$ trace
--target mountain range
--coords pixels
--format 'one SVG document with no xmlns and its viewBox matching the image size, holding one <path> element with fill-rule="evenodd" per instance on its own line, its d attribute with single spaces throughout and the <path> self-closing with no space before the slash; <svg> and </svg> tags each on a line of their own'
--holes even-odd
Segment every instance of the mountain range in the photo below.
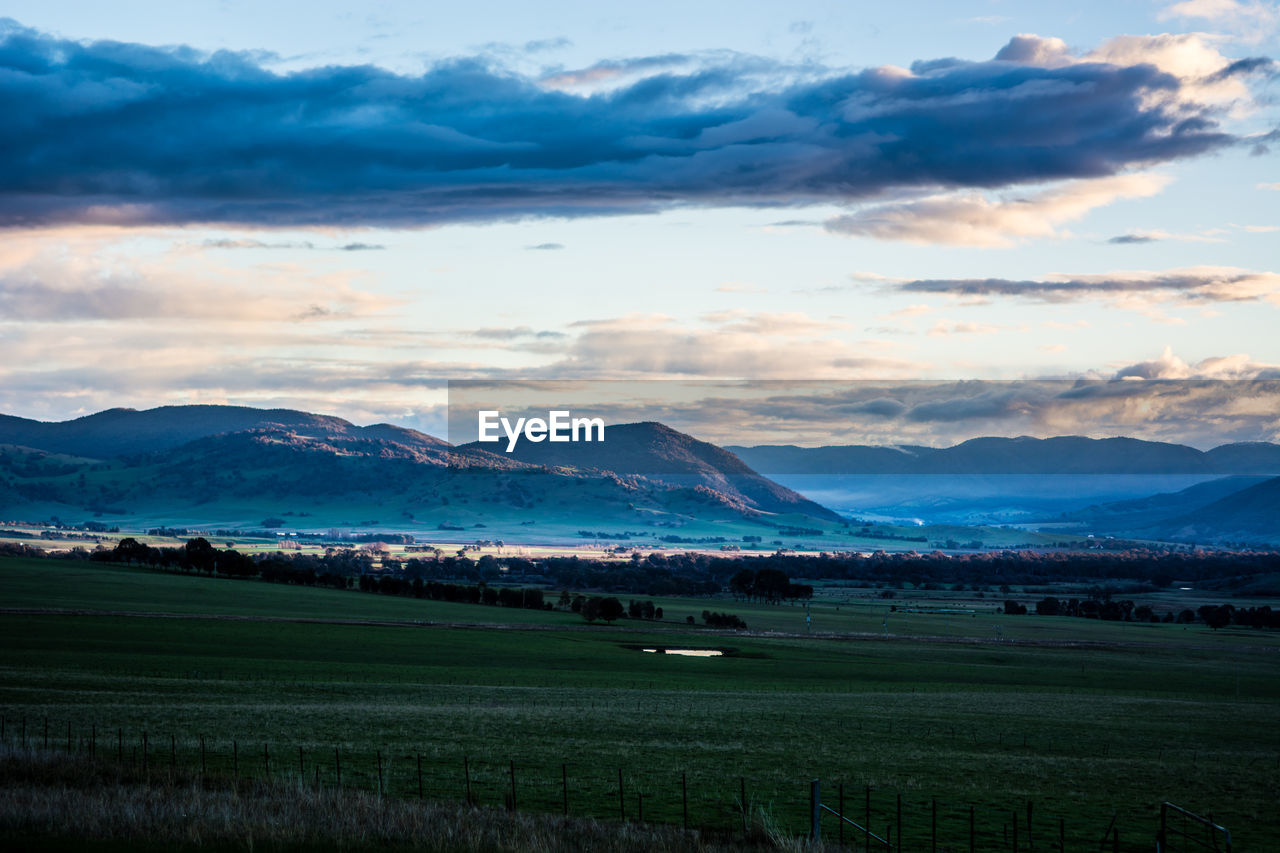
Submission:
<svg viewBox="0 0 1280 853">
<path fill-rule="evenodd" d="M 608 450 L 616 458 L 539 459 L 536 454 L 496 454 L 478 446 L 454 447 L 437 437 L 389 424 L 358 426 L 340 418 L 288 410 L 205 405 L 163 407 L 144 411 L 114 409 L 66 422 L 49 423 L 8 416 L 0 416 L 0 510 L 12 516 L 37 509 L 58 515 L 133 516 L 154 520 L 199 519 L 210 523 L 256 525 L 269 516 L 294 515 L 299 527 L 328 523 L 436 524 L 447 529 L 489 527 L 491 523 L 585 525 L 685 528 L 693 523 L 797 517 L 776 523 L 786 527 L 804 518 L 840 523 L 838 515 L 755 473 L 730 453 L 655 423 L 610 427 Z M 670 477 L 646 476 L 648 472 L 677 472 Z"/>
<path fill-rule="evenodd" d="M 976 438 L 945 448 L 904 445 L 887 447 L 862 445 L 802 447 L 792 445 L 730 446 L 725 447 L 764 476 L 787 474 L 1209 474 L 1280 475 L 1280 445 L 1264 442 L 1230 443 L 1205 451 L 1184 445 L 1120 437 L 1099 439 L 1076 436 L 1037 438 L 1024 436 L 1014 438 L 988 437 Z"/>
<path fill-rule="evenodd" d="M 545 531 L 558 537 L 592 535 L 626 539 L 626 532 L 665 531 L 671 541 L 714 541 L 716 534 L 744 524 L 778 531 L 846 524 L 840 515 L 772 479 L 770 475 L 816 475 L 1189 474 L 1205 480 L 1180 491 L 1090 506 L 1051 520 L 1061 529 L 1184 541 L 1275 542 L 1280 533 L 1280 445 L 1236 442 L 1208 450 L 1126 438 L 977 438 L 949 448 L 841 446 L 803 448 L 794 446 L 718 447 L 655 422 L 608 426 L 605 443 L 522 442 L 509 454 L 474 443 L 455 447 L 437 437 L 389 424 L 359 426 L 340 418 L 291 410 L 204 405 L 110 410 L 65 422 L 45 422 L 0 415 L 0 516 L 12 518 L 105 518 L 131 527 L 172 524 L 235 527 L 276 526 L 316 529 L 337 525 L 411 529 Z"/>
</svg>

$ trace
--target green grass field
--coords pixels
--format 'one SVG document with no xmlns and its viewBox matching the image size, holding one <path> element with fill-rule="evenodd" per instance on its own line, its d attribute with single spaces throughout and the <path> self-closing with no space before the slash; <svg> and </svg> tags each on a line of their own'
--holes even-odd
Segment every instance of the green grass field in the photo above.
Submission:
<svg viewBox="0 0 1280 853">
<path fill-rule="evenodd" d="M 518 807 L 558 812 L 566 778 L 572 814 L 618 816 L 618 770 L 627 817 L 651 820 L 682 821 L 681 776 L 687 780 L 691 824 L 725 830 L 741 824 L 740 796 L 797 836 L 807 830 L 809 779 L 821 778 L 831 804 L 842 782 L 853 818 L 861 821 L 870 784 L 873 828 L 883 835 L 902 796 L 906 849 L 927 849 L 930 800 L 937 799 L 940 843 L 967 850 L 969 805 L 976 806 L 978 849 L 1001 849 L 1013 810 L 1022 816 L 1033 801 L 1035 841 L 1047 849 L 1063 817 L 1069 846 L 1093 848 L 1115 814 L 1124 849 L 1151 850 L 1159 804 L 1165 799 L 1213 817 L 1231 829 L 1236 850 L 1280 850 L 1280 734 L 1280 642 L 1266 633 L 1025 617 L 892 614 L 884 636 L 882 605 L 847 591 L 824 592 L 813 608 L 815 636 L 804 636 L 803 609 L 714 600 L 661 600 L 668 622 L 587 626 L 578 616 L 386 598 L 365 594 L 171 575 L 76 562 L 0 559 L 3 607 L 86 611 L 0 615 L 0 698 L 5 740 L 41 744 L 48 717 L 51 746 L 81 748 L 95 726 L 97 752 L 135 762 L 146 731 L 151 767 L 199 766 L 201 736 L 210 770 L 230 772 L 234 739 L 240 775 L 263 775 L 265 745 L 273 777 L 300 774 L 313 784 L 334 785 L 338 748 L 345 785 L 376 788 L 378 753 L 390 794 L 417 796 L 417 755 L 422 755 L 425 796 L 456 800 L 465 797 L 465 759 L 475 800 L 500 805 L 509 794 L 514 765 Z M 716 632 L 682 625 L 683 616 L 706 608 L 740 613 L 751 627 L 787 636 Z M 706 659 L 647 654 L 627 647 L 647 645 L 732 648 L 730 656 Z M 391 625 L 229 619 L 206 616 L 397 622 Z M 180 614 L 169 618 L 107 615 L 123 611 Z M 1007 640 L 993 641 L 996 623 Z"/>
</svg>

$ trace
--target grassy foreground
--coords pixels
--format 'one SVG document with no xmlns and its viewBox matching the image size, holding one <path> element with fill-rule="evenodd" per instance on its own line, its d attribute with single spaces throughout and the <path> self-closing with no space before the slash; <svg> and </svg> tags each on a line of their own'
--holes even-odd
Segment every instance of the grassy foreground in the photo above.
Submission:
<svg viewBox="0 0 1280 853">
<path fill-rule="evenodd" d="M 84 566 L 62 574 L 49 561 L 0 561 L 0 582 L 10 603 L 103 612 L 6 614 L 0 618 L 0 697 L 5 743 L 43 746 L 48 717 L 51 748 L 89 749 L 142 771 L 144 732 L 149 770 L 200 768 L 202 746 L 208 772 L 327 790 L 360 788 L 416 800 L 420 759 L 425 801 L 458 803 L 468 796 L 483 806 L 503 807 L 514 781 L 519 812 L 559 814 L 567 791 L 570 815 L 682 823 L 686 789 L 690 826 L 741 836 L 744 794 L 749 815 L 767 814 L 780 833 L 797 838 L 807 831 L 808 780 L 819 777 L 833 806 L 842 783 L 850 815 L 862 823 L 869 785 L 872 828 L 896 833 L 897 797 L 902 797 L 904 849 L 928 849 L 932 802 L 937 801 L 939 844 L 967 850 L 969 807 L 974 807 L 977 849 L 1005 849 L 1015 811 L 1026 843 L 1026 805 L 1031 802 L 1036 843 L 1056 842 L 1060 821 L 1069 846 L 1093 848 L 1114 816 L 1125 849 L 1150 850 L 1159 803 L 1168 799 L 1231 827 L 1237 850 L 1280 850 L 1280 735 L 1280 656 L 1271 635 L 1092 623 L 1031 620 L 1026 630 L 1045 625 L 1046 637 L 996 643 L 960 634 L 942 638 L 819 638 L 723 634 L 671 624 L 584 625 L 578 617 L 452 605 L 344 593 Z M 734 654 L 709 660 L 643 654 L 630 646 L 730 647 Z M 301 611 L 352 620 L 401 618 L 401 625 L 274 621 Z M 232 607 L 262 622 L 194 617 Z M 456 615 L 461 622 L 520 621 L 480 629 L 443 626 Z M 122 610 L 178 613 L 167 619 L 107 614 Z M 704 603 L 745 612 L 733 602 Z"/>
<path fill-rule="evenodd" d="M 0 841 L 10 848 L 37 851 L 115 851 L 158 850 L 223 851 L 255 850 L 432 851 L 599 851 L 603 853 L 714 853 L 725 850 L 821 852 L 825 847 L 782 836 L 758 813 L 745 836 L 730 845 L 669 826 L 554 817 L 507 810 L 382 797 L 363 791 L 316 788 L 288 782 L 238 784 L 183 774 L 149 776 L 110 764 L 43 751 L 0 749 Z"/>
</svg>

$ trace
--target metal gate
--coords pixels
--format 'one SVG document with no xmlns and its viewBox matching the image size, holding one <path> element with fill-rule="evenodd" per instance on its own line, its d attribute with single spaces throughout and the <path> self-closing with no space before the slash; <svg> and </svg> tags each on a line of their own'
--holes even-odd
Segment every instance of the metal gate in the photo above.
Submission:
<svg viewBox="0 0 1280 853">
<path fill-rule="evenodd" d="M 1214 851 L 1218 853 L 1231 853 L 1232 847 L 1230 832 L 1226 828 L 1214 823 L 1212 815 L 1202 817 L 1171 803 L 1166 802 L 1161 805 L 1160 826 L 1157 836 L 1157 853 L 1174 853 L 1178 851 Z"/>
</svg>

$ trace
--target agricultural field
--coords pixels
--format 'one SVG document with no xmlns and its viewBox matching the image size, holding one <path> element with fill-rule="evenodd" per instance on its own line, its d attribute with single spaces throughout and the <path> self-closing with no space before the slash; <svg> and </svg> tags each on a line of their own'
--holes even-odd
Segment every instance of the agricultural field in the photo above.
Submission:
<svg viewBox="0 0 1280 853">
<path fill-rule="evenodd" d="M 824 802 L 836 807 L 842 786 L 847 815 L 862 824 L 870 803 L 871 829 L 910 850 L 928 848 L 935 806 L 939 846 L 967 850 L 971 806 L 977 849 L 1005 849 L 1020 832 L 1045 849 L 1063 833 L 1069 848 L 1096 848 L 1108 827 L 1119 831 L 1120 850 L 1151 850 L 1161 801 L 1209 814 L 1231 830 L 1236 851 L 1280 849 L 1280 735 L 1280 636 L 1262 631 L 997 614 L 997 601 L 958 591 L 881 599 L 871 590 L 824 585 L 806 608 L 714 599 L 654 599 L 665 620 L 586 624 L 578 615 L 384 597 L 372 594 L 178 575 L 84 562 L 0 558 L 0 710 L 5 744 L 87 751 L 159 774 L 202 767 L 209 773 L 289 780 L 326 791 L 341 784 L 397 797 L 506 806 L 534 811 L 596 817 L 691 825 L 717 837 L 742 832 L 744 814 L 798 838 L 809 831 L 810 779 L 821 779 Z M 749 624 L 745 633 L 687 625 L 705 609 L 734 612 Z M 722 650 L 718 658 L 645 653 L 644 648 Z M 827 816 L 824 837 L 838 841 L 837 823 Z M 1158 609 L 1194 603 L 1194 590 Z M 963 612 L 903 612 L 924 607 Z"/>
</svg>

